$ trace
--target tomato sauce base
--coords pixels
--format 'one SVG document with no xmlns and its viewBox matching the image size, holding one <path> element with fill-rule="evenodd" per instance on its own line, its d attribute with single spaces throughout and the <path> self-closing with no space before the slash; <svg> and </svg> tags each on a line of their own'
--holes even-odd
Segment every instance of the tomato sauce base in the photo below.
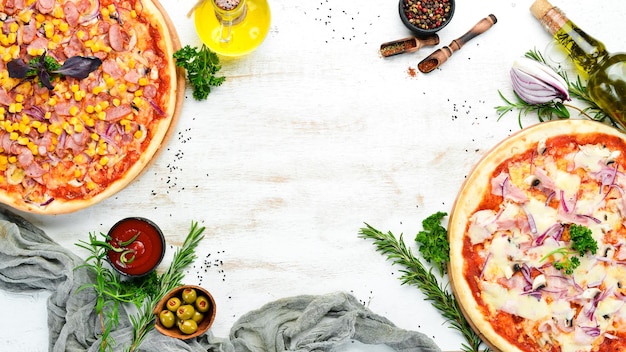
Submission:
<svg viewBox="0 0 626 352">
<path fill-rule="evenodd" d="M 156 225 L 147 219 L 137 218 L 127 218 L 122 220 L 112 227 L 108 235 L 110 244 L 114 247 L 119 247 L 119 243 L 131 240 L 135 235 L 139 234 L 133 242 L 125 247 L 135 252 L 126 256 L 127 258 L 136 257 L 129 263 L 123 263 L 120 257 L 121 253 L 113 251 L 107 253 L 110 263 L 119 271 L 125 274 L 133 276 L 139 276 L 147 274 L 155 268 L 159 264 L 163 257 L 164 253 L 164 240 L 162 234 Z"/>
<path fill-rule="evenodd" d="M 536 336 L 530 336 L 520 327 L 520 318 L 511 314 L 499 311 L 494 316 L 490 316 L 489 309 L 480 296 L 479 279 L 485 261 L 479 256 L 485 246 L 481 244 L 472 245 L 469 237 L 465 235 L 462 253 L 465 259 L 464 276 L 469 286 L 477 305 L 475 309 L 480 310 L 497 333 L 513 345 L 524 351 L 535 352 L 561 352 L 560 346 L 553 346 L 547 351 L 535 341 Z M 609 148 L 622 151 L 616 162 L 621 165 L 626 165 L 626 143 L 618 137 L 597 133 L 557 136 L 546 140 L 546 153 L 551 154 L 556 160 L 576 149 L 578 145 L 591 144 L 600 144 Z M 511 157 L 496 167 L 491 176 L 493 179 L 502 172 L 507 170 L 510 164 L 522 161 L 532 161 L 537 152 L 535 148 L 530 148 L 525 152 Z M 610 352 L 626 350 L 626 332 L 615 334 L 619 338 L 613 339 L 605 338 L 603 343 L 593 352 Z M 474 212 L 487 209 L 497 210 L 502 201 L 502 197 L 493 195 L 488 185 L 482 200 Z M 467 233 L 469 227 L 469 222 L 465 232 Z"/>
</svg>

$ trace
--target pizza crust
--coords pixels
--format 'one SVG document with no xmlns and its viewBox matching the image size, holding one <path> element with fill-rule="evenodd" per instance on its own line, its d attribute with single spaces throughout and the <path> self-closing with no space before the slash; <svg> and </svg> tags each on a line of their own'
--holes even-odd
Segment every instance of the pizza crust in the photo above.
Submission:
<svg viewBox="0 0 626 352">
<path fill-rule="evenodd" d="M 170 81 L 169 90 L 165 104 L 165 117 L 161 119 L 156 127 L 149 132 L 152 136 L 149 145 L 141 154 L 139 158 L 132 166 L 128 168 L 123 176 L 112 182 L 103 191 L 88 199 L 75 199 L 71 200 L 61 199 L 56 199 L 49 204 L 42 206 L 24 201 L 23 197 L 0 190 L 0 202 L 26 212 L 42 214 L 59 214 L 75 212 L 100 202 L 122 190 L 138 177 L 150 164 L 154 160 L 164 143 L 168 142 L 181 111 L 184 99 L 185 81 L 184 71 L 176 67 L 172 54 L 182 47 L 171 19 L 158 0 L 141 0 L 145 12 L 149 14 L 152 19 L 152 24 L 159 27 L 162 37 L 159 46 L 168 54 L 163 58 L 167 63 L 167 72 L 169 72 Z"/>
<path fill-rule="evenodd" d="M 524 152 L 541 141 L 555 136 L 591 133 L 599 133 L 617 137 L 624 140 L 624 135 L 618 130 L 603 123 L 586 120 L 574 120 L 570 119 L 540 123 L 515 133 L 491 149 L 474 167 L 462 186 L 453 206 L 448 225 L 450 249 L 449 275 L 452 289 L 466 318 L 474 330 L 493 351 L 524 352 L 516 346 L 512 345 L 497 332 L 486 318 L 474 297 L 472 290 L 465 279 L 464 272 L 466 265 L 463 250 L 465 236 L 470 217 L 476 210 L 485 195 L 490 189 L 490 183 L 493 173 L 500 164 L 513 156 Z"/>
<path fill-rule="evenodd" d="M 172 54 L 181 48 L 180 42 L 171 20 L 158 0 L 142 0 L 145 7 L 154 17 L 155 23 L 159 23 L 162 30 L 164 39 L 161 44 L 166 47 L 169 74 L 172 79 L 170 86 L 168 107 L 166 113 L 167 117 L 160 122 L 157 130 L 153 131 L 152 139 L 148 148 L 141 154 L 140 158 L 127 172 L 125 176 L 112 183 L 106 190 L 89 200 L 53 203 L 49 205 L 61 205 L 57 211 L 52 207 L 44 211 L 47 213 L 72 212 L 92 205 L 110 197 L 126 187 L 146 170 L 148 166 L 152 163 L 163 145 L 168 141 L 172 133 L 172 127 L 176 125 L 184 99 L 185 80 L 184 72 L 176 68 Z"/>
</svg>

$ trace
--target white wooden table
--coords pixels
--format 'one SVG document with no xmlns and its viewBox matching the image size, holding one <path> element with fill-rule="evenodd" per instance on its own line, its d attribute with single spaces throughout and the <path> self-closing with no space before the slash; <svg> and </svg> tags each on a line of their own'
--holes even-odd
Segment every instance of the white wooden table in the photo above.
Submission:
<svg viewBox="0 0 626 352">
<path fill-rule="evenodd" d="M 434 48 L 424 48 L 416 53 L 386 58 L 378 55 L 379 44 L 411 35 L 399 20 L 397 1 L 369 0 L 270 0 L 272 23 L 268 37 L 256 51 L 240 59 L 221 60 L 227 81 L 202 102 L 192 100 L 190 88 L 174 135 L 150 168 L 136 181 L 115 196 L 88 209 L 67 215 L 49 216 L 23 215 L 61 244 L 83 255 L 74 244 L 92 232 L 105 232 L 118 220 L 127 216 L 145 216 L 159 223 L 171 245 L 180 245 L 194 219 L 206 228 L 198 259 L 184 281 L 206 287 L 217 299 L 218 311 L 213 333 L 224 338 L 237 317 L 270 301 L 287 296 L 349 291 L 375 312 L 389 318 L 400 327 L 427 333 L 444 351 L 459 351 L 462 341 L 415 287 L 401 285 L 398 271 L 369 242 L 356 236 L 365 221 L 383 231 L 403 233 L 410 246 L 424 218 L 437 211 L 450 211 L 457 192 L 473 164 L 494 144 L 519 129 L 515 113 L 498 121 L 494 107 L 502 104 L 497 90 L 512 97 L 509 78 L 510 63 L 529 49 L 549 50 L 553 41 L 529 12 L 531 0 L 506 0 L 458 1 L 454 20 L 439 33 L 443 47 L 490 13 L 496 15 L 498 23 L 486 33 L 471 41 L 432 74 L 409 74 Z M 0 349 L 8 351 L 45 351 L 47 346 L 45 293 L 21 295 L 0 292 L 4 318 L 0 320 Z M 604 42 L 611 51 L 626 50 L 622 34 L 626 9 L 619 0 L 594 2 L 553 0 L 581 27 Z M 176 26 L 182 44 L 200 45 L 192 20 L 185 16 L 194 1 L 161 0 Z M 525 127 L 538 121 L 534 115 L 522 118 Z"/>
</svg>

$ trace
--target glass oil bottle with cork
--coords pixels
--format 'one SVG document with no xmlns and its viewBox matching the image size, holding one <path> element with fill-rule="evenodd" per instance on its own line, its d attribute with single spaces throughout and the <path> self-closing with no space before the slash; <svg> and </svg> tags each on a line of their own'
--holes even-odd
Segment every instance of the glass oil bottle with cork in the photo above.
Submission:
<svg viewBox="0 0 626 352">
<path fill-rule="evenodd" d="M 591 99 L 621 127 L 626 129 L 626 53 L 610 54 L 603 43 L 589 35 L 571 21 L 559 8 L 552 5 L 546 0 L 535 0 L 530 9 L 531 13 L 542 23 L 544 27 L 565 50 L 576 66 L 587 78 L 587 90 Z"/>
</svg>

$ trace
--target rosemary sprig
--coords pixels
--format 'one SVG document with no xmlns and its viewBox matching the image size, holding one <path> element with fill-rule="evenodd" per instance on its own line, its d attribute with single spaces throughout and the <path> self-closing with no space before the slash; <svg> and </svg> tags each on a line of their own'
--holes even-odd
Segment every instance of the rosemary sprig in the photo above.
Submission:
<svg viewBox="0 0 626 352">
<path fill-rule="evenodd" d="M 587 88 L 580 76 L 577 76 L 576 81 L 570 81 L 566 71 L 556 71 L 564 78 L 568 85 L 568 90 L 571 96 L 577 99 L 587 106 L 580 112 L 592 120 L 601 121 L 611 121 L 616 126 L 617 126 L 608 114 L 606 114 L 591 98 L 588 93 Z"/>
<path fill-rule="evenodd" d="M 133 326 L 133 340 L 130 346 L 126 351 L 131 352 L 135 351 L 140 345 L 148 333 L 154 328 L 155 318 L 153 311 L 160 299 L 173 289 L 182 284 L 182 280 L 184 277 L 184 269 L 192 263 L 196 258 L 195 250 L 204 236 L 202 234 L 206 227 L 198 227 L 198 222 L 192 222 L 190 231 L 183 244 L 175 253 L 172 262 L 166 272 L 161 275 L 159 282 L 160 286 L 158 292 L 152 299 L 144 301 L 137 314 L 130 317 L 131 323 Z"/>
<path fill-rule="evenodd" d="M 366 227 L 360 229 L 359 237 L 374 240 L 374 244 L 379 252 L 386 256 L 394 264 L 400 265 L 405 268 L 400 270 L 402 284 L 409 284 L 417 287 L 449 323 L 451 328 L 460 332 L 466 341 L 462 346 L 462 350 L 466 352 L 479 352 L 482 342 L 480 338 L 473 330 L 463 315 L 460 307 L 452 294 L 448 290 L 446 285 L 440 283 L 435 275 L 425 267 L 423 263 L 413 255 L 410 249 L 406 247 L 401 234 L 398 240 L 391 232 L 384 233 L 365 223 Z M 482 352 L 488 352 L 489 348 L 485 348 Z"/>
<path fill-rule="evenodd" d="M 508 113 L 514 110 L 518 110 L 518 124 L 520 128 L 524 128 L 521 121 L 522 116 L 534 111 L 537 113 L 539 121 L 542 122 L 552 120 L 556 118 L 565 119 L 569 118 L 570 114 L 566 107 L 566 105 L 560 102 L 554 102 L 543 104 L 538 104 L 534 105 L 526 102 L 521 99 L 516 92 L 513 92 L 515 97 L 515 101 L 512 101 L 504 97 L 500 90 L 497 92 L 507 105 L 498 106 L 495 108 L 498 115 L 498 120 Z"/>
<path fill-rule="evenodd" d="M 76 245 L 88 251 L 89 255 L 83 263 L 75 268 L 85 268 L 93 273 L 95 277 L 95 282 L 82 285 L 76 290 L 93 289 L 97 297 L 95 312 L 100 317 L 101 331 L 101 342 L 99 348 L 99 352 L 112 351 L 116 344 L 110 334 L 119 324 L 119 305 L 125 303 L 132 303 L 138 308 L 138 314 L 129 317 L 133 328 L 133 339 L 129 347 L 124 350 L 132 352 L 137 349 L 146 336 L 154 327 L 154 319 L 153 310 L 160 299 L 171 290 L 180 285 L 184 276 L 184 269 L 196 259 L 195 249 L 203 238 L 202 233 L 205 227 L 198 227 L 197 222 L 192 222 L 191 229 L 182 246 L 175 252 L 172 262 L 166 272 L 159 276 L 155 271 L 144 277 L 138 279 L 121 281 L 119 275 L 105 265 L 107 252 L 113 247 L 106 241 L 107 236 L 103 234 L 105 241 L 100 240 L 95 233 L 89 233 L 89 241 L 80 240 Z"/>
<path fill-rule="evenodd" d="M 115 345 L 114 341 L 110 336 L 110 332 L 119 325 L 119 307 L 120 303 L 132 303 L 139 307 L 147 295 L 144 290 L 134 290 L 126 289 L 125 285 L 115 273 L 108 267 L 104 264 L 108 249 L 106 245 L 101 244 L 105 241 L 100 241 L 95 233 L 89 233 L 89 242 L 81 240 L 75 245 L 88 251 L 89 255 L 85 260 L 84 264 L 79 265 L 74 269 L 85 268 L 93 273 L 95 277 L 95 282 L 83 284 L 77 289 L 77 293 L 81 291 L 89 288 L 93 289 L 97 297 L 95 310 L 100 319 L 101 331 L 101 338 L 100 351 L 112 350 Z"/>
</svg>

